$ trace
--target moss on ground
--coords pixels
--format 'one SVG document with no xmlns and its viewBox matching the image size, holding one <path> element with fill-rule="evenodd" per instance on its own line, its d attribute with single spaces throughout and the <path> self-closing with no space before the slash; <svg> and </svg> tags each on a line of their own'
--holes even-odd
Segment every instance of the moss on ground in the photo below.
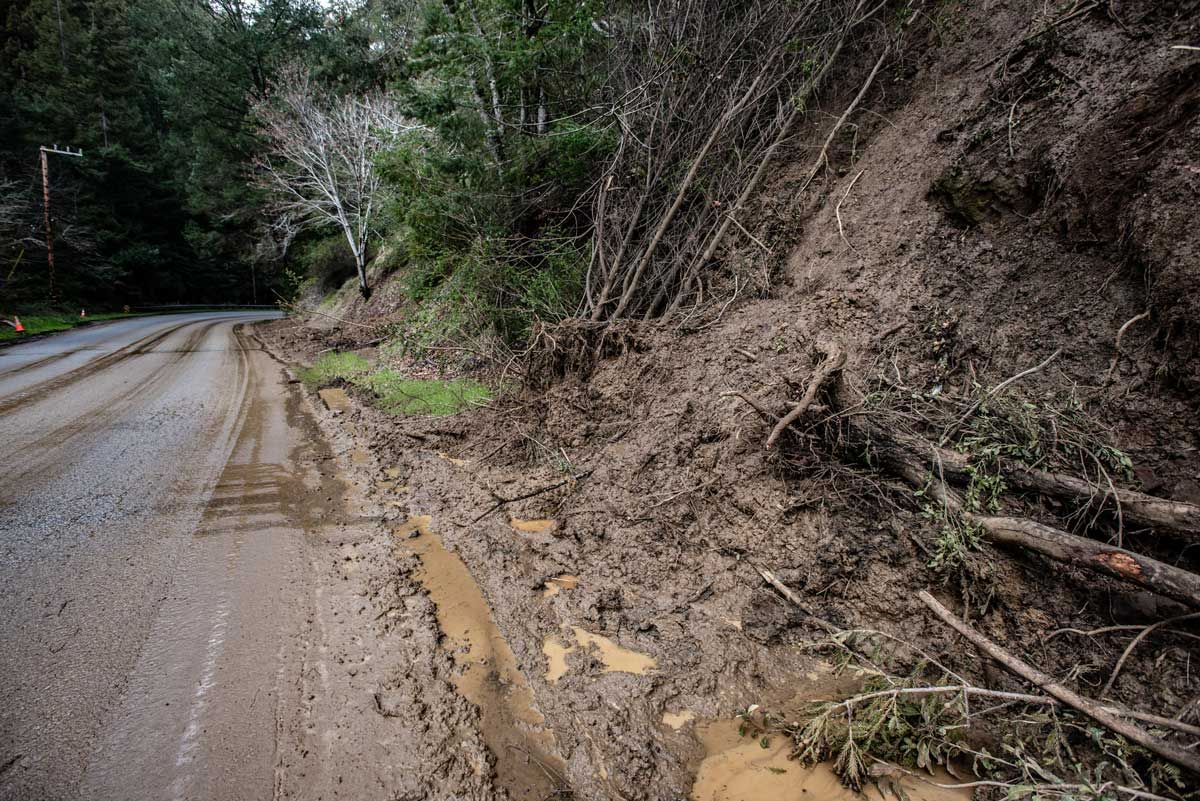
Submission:
<svg viewBox="0 0 1200 801">
<path fill-rule="evenodd" d="M 335 352 L 322 355 L 313 365 L 299 370 L 299 378 L 311 387 L 316 388 L 342 382 L 363 388 L 372 394 L 378 407 L 392 414 L 442 416 L 454 414 L 467 408 L 484 404 L 492 397 L 489 389 L 479 382 L 464 378 L 446 380 L 410 378 L 390 368 L 373 369 L 369 362 L 356 354 Z"/>
</svg>

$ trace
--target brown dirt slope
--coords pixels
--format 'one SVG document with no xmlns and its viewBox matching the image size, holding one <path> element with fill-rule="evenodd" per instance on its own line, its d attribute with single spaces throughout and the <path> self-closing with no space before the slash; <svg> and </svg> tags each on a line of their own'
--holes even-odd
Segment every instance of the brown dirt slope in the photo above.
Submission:
<svg viewBox="0 0 1200 801">
<path fill-rule="evenodd" d="M 747 227 L 764 244 L 725 254 L 731 286 L 771 287 L 662 326 L 640 326 L 586 377 L 570 376 L 487 411 L 441 421 L 391 420 L 367 410 L 356 424 L 384 463 L 402 467 L 412 510 L 426 513 L 479 581 L 555 735 L 573 790 L 582 798 L 683 798 L 703 752 L 690 725 L 678 731 L 662 723 L 663 712 L 692 711 L 698 719 L 727 717 L 751 702 L 788 698 L 813 662 L 795 646 L 819 638 L 805 611 L 840 625 L 876 627 L 920 643 L 980 681 L 1016 689 L 955 642 L 914 597 L 931 585 L 956 602 L 959 588 L 927 567 L 933 534 L 908 493 L 875 473 L 837 468 L 813 438 L 789 437 L 780 455 L 762 448 L 769 428 L 735 391 L 777 414 L 801 394 L 825 344 L 836 343 L 849 355 L 838 399 L 845 405 L 881 382 L 913 398 L 962 398 L 1062 351 L 1051 365 L 1018 385 L 1032 403 L 1073 392 L 1087 418 L 1133 459 L 1136 477 L 1127 486 L 1200 503 L 1197 420 L 1200 156 L 1200 54 L 1171 46 L 1197 43 L 1200 3 L 1077 3 L 1082 12 L 1065 19 L 1032 2 L 937 3 L 914 22 L 908 48 L 836 142 L 823 177 L 796 195 L 829 124 L 853 94 L 874 57 L 869 53 L 833 90 L 765 187 Z M 1118 584 L 1026 554 L 983 547 L 989 598 L 975 625 L 1087 694 L 1103 683 L 1125 643 L 1114 639 L 1045 641 L 1050 629 L 1154 620 L 1176 607 Z M 1168 639 L 1134 653 L 1115 685 L 1113 698 L 1142 709 L 1175 716 L 1200 693 L 1200 679 L 1189 670 L 1194 641 Z M 596 652 L 575 651 L 557 683 L 546 681 L 543 643 L 578 625 L 658 661 L 647 675 L 605 672 Z M 1126 531 L 1126 545 L 1196 570 L 1198 557 L 1176 541 Z M 808 603 L 803 612 L 765 585 L 755 568 L 771 568 Z M 475 519 L 495 502 L 567 480 L 567 484 Z M 579 587 L 545 597 L 543 582 L 562 573 L 579 576 Z M 548 532 L 515 531 L 509 516 L 556 520 Z M 1037 516 L 1055 511 L 1030 499 L 1020 510 Z M 457 465 L 435 454 L 439 449 L 470 461 Z M 1146 311 L 1125 333 L 1116 351 L 1117 330 Z"/>
</svg>

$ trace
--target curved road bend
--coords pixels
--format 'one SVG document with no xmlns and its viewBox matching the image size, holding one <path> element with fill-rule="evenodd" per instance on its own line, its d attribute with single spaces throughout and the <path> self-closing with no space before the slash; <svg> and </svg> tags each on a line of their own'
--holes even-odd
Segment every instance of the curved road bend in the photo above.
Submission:
<svg viewBox="0 0 1200 801">
<path fill-rule="evenodd" d="M 238 328 L 264 314 L 204 313 L 121 321 L 90 327 L 0 350 L 0 799 L 112 799 L 271 798 L 274 794 L 280 690 L 292 621 L 304 616 L 305 524 L 296 521 L 297 493 L 312 476 L 295 473 L 297 397 L 275 362 Z"/>
</svg>

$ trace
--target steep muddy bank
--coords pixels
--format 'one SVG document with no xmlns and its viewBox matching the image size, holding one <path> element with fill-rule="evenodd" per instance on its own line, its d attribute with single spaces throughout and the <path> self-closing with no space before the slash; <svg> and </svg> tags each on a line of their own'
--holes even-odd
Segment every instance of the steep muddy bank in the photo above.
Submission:
<svg viewBox="0 0 1200 801">
<path fill-rule="evenodd" d="M 1200 118 L 1195 92 L 1197 3 L 1078 3 L 1062 13 L 1030 3 L 944 4 L 917 13 L 911 45 L 864 98 L 864 107 L 822 153 L 827 167 L 808 180 L 828 129 L 822 122 L 784 147 L 745 220 L 752 238 L 720 255 L 729 274 L 708 287 L 713 299 L 661 325 L 624 321 L 607 332 L 570 320 L 534 344 L 523 386 L 488 409 L 447 419 L 391 418 L 363 406 L 344 417 L 408 488 L 406 514 L 425 514 L 477 583 L 555 741 L 570 788 L 583 798 L 699 798 L 707 727 L 756 702 L 779 708 L 810 684 L 820 664 L 809 646 L 827 640 L 826 629 L 873 628 L 913 645 L 981 687 L 1029 690 L 964 645 L 916 597 L 933 589 L 984 633 L 1084 695 L 1197 723 L 1196 631 L 1188 619 L 1137 633 L 1189 610 L 1146 589 L 1020 548 L 996 546 L 946 524 L 926 491 L 881 466 L 845 421 L 874 425 L 950 448 L 984 468 L 997 450 L 1092 483 L 1081 503 L 1007 486 L 998 474 L 970 486 L 995 508 L 1199 572 L 1198 552 L 1180 531 L 1137 526 L 1102 500 L 1119 489 L 1182 502 L 1200 502 L 1196 343 L 1194 305 L 1196 209 Z M 375 332 L 323 323 L 311 328 L 292 322 L 273 325 L 270 336 L 300 362 L 329 347 L 370 350 Z M 804 395 L 824 359 L 836 349 L 846 360 L 796 429 L 765 448 L 773 423 Z M 836 118 L 856 94 L 875 54 L 864 54 L 818 101 L 825 117 Z M 369 327 L 373 309 L 359 305 L 346 313 Z M 804 606 L 789 601 L 762 576 L 765 569 Z M 936 453 L 917 478 L 938 475 Z M 1088 737 L 1076 730 L 1068 746 L 1087 748 Z"/>
</svg>

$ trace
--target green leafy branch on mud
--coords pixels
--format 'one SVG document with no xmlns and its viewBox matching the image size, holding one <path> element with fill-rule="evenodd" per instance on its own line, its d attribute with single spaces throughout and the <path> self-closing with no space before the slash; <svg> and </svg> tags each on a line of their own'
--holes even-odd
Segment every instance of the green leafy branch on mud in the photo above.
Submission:
<svg viewBox="0 0 1200 801">
<path fill-rule="evenodd" d="M 760 740 L 766 748 L 772 736 L 785 736 L 792 742 L 791 757 L 808 766 L 832 759 L 834 772 L 856 791 L 871 783 L 904 799 L 906 794 L 892 779 L 900 775 L 916 775 L 938 787 L 993 788 L 1009 799 L 1096 801 L 1124 798 L 1189 799 L 1197 797 L 1177 767 L 1072 711 L 1046 705 L 1044 697 L 979 687 L 914 647 L 876 630 L 848 630 L 835 633 L 817 649 L 832 653 L 837 674 L 850 673 L 862 682 L 856 690 L 837 699 L 813 701 L 793 717 L 774 714 L 755 705 L 739 712 L 739 734 Z"/>
</svg>

